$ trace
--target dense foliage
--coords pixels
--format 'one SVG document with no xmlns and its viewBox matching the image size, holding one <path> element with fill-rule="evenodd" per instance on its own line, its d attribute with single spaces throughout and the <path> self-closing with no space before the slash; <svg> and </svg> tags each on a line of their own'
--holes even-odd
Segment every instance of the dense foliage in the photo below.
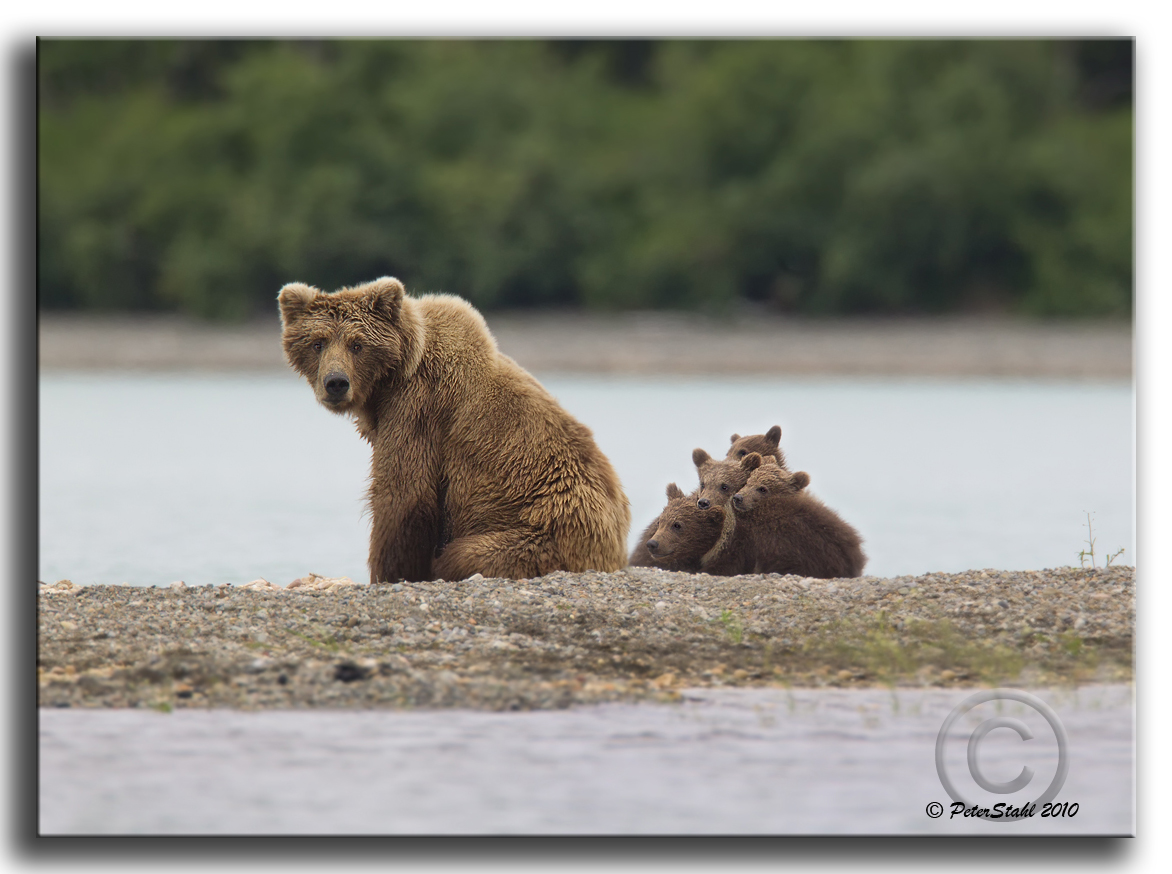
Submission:
<svg viewBox="0 0 1172 874">
<path fill-rule="evenodd" d="M 993 309 L 1039 315 L 1127 315 L 1132 307 L 1133 173 L 1132 44 L 1128 41 L 337 41 L 325 42 L 53 40 L 38 44 L 38 293 L 41 307 L 172 309 L 230 319 L 273 308 L 279 285 L 297 279 L 330 289 L 392 273 L 414 289 L 458 292 L 483 308 L 529 306 L 726 308 L 740 299 L 803 313 L 926 312 Z"/>
</svg>

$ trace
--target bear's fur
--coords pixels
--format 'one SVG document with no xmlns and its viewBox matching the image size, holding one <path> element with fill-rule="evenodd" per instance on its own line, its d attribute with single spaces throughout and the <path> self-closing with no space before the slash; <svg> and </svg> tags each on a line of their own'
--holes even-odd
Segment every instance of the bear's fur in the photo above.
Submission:
<svg viewBox="0 0 1172 874">
<path fill-rule="evenodd" d="M 779 446 L 782 430 L 780 426 L 774 424 L 764 435 L 752 435 L 744 437 L 734 433 L 730 438 L 731 446 L 726 456 L 727 460 L 739 461 L 749 453 L 756 452 L 764 458 L 770 456 L 776 459 L 780 467 L 787 468 L 785 457 Z"/>
<path fill-rule="evenodd" d="M 285 285 L 279 295 L 284 350 L 290 364 L 309 381 L 319 401 L 331 411 L 353 416 L 360 434 L 373 446 L 369 496 L 372 520 L 369 562 L 371 581 L 462 580 L 478 572 L 487 577 L 532 578 L 556 571 L 615 570 L 625 565 L 629 504 L 612 466 L 596 445 L 590 431 L 564 411 L 532 376 L 500 352 L 481 315 L 463 299 L 448 295 L 407 296 L 398 279 L 384 278 L 328 294 L 299 282 Z"/>
<path fill-rule="evenodd" d="M 808 473 L 784 470 L 771 458 L 762 459 L 759 454 L 749 453 L 740 463 L 749 474 L 746 483 L 724 508 L 726 524 L 717 543 L 702 561 L 702 569 L 709 573 L 727 575 L 746 573 L 778 573 L 820 578 L 856 577 L 861 574 L 866 561 L 858 532 L 816 498 L 804 490 L 810 481 Z"/>
<path fill-rule="evenodd" d="M 647 547 L 647 542 L 653 538 L 658 530 L 663 516 L 662 512 L 657 515 L 642 533 L 634 548 L 628 560 L 629 566 L 640 566 L 644 567 L 657 566 Z M 687 496 L 690 501 L 696 502 L 698 490 Z M 675 484 L 670 484 L 669 489 L 669 501 L 670 503 L 672 490 L 679 491 Z"/>
<path fill-rule="evenodd" d="M 667 486 L 668 503 L 660 516 L 654 534 L 646 540 L 645 547 L 650 558 L 648 565 L 675 571 L 698 572 L 701 568 L 701 560 L 719 539 L 724 525 L 723 511 L 718 508 L 701 509 L 697 506 L 694 495 L 685 495 L 674 482 Z"/>
<path fill-rule="evenodd" d="M 771 455 L 784 467 L 784 455 L 778 447 L 781 435 L 781 427 L 775 425 L 765 434 L 741 438 L 737 433 L 732 436 L 732 445 L 725 459 L 738 462 L 732 466 L 725 466 L 720 462 L 712 462 L 707 453 L 700 449 L 694 450 L 693 459 L 699 468 L 698 457 L 717 466 L 711 468 L 714 488 L 719 495 L 719 501 L 714 505 L 721 506 L 743 483 L 736 471 L 739 466 L 739 461 L 748 451 L 755 451 L 763 455 Z M 646 528 L 635 545 L 627 564 L 633 566 L 654 566 L 653 558 L 646 548 L 647 541 L 653 537 L 661 522 L 662 517 L 658 516 Z M 727 481 L 717 479 L 719 473 L 722 477 L 726 469 L 734 474 L 732 479 Z M 690 497 L 694 500 L 700 501 L 699 488 Z M 711 498 L 702 508 L 706 509 L 713 504 Z M 703 485 L 704 471 L 698 471 Z M 723 481 L 726 491 L 721 491 L 720 486 Z"/>
<path fill-rule="evenodd" d="M 767 455 L 775 460 L 781 467 L 785 467 L 784 455 L 778 445 L 781 434 L 780 426 L 774 426 L 764 435 L 753 435 L 742 438 L 735 434 L 728 454 L 724 460 L 713 459 L 706 451 L 700 448 L 694 449 L 692 456 L 700 481 L 700 487 L 697 493 L 697 501 L 701 508 L 723 507 L 739 489 L 745 485 L 749 472 L 743 468 L 741 462 L 747 453 L 741 453 L 741 449 L 747 446 L 759 446 L 770 449 L 765 453 L 756 452 L 760 456 Z"/>
<path fill-rule="evenodd" d="M 653 538 L 660 524 L 662 517 L 662 513 L 657 515 L 641 534 L 634 547 L 628 560 L 628 566 L 647 567 L 654 566 L 655 562 L 646 545 L 649 540 Z"/>
</svg>

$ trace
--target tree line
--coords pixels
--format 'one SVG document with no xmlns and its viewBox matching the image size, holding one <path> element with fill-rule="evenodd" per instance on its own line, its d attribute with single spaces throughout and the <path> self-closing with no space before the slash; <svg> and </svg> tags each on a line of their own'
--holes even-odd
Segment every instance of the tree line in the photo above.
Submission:
<svg viewBox="0 0 1172 874">
<path fill-rule="evenodd" d="M 990 310 L 1037 316 L 1128 316 L 1133 306 L 1133 46 L 1129 40 L 307 40 L 39 40 L 38 45 L 38 304 L 45 309 L 170 310 L 226 320 L 274 311 L 277 288 L 294 279 L 330 289 L 390 273 L 414 290 L 458 293 L 484 309 L 521 307 L 730 309 L 746 301 L 777 311 L 810 314 L 925 313 Z"/>
</svg>

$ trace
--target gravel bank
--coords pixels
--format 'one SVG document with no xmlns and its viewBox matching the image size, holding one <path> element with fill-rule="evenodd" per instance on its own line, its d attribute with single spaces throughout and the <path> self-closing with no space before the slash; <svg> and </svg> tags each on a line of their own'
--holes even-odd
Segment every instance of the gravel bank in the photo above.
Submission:
<svg viewBox="0 0 1172 874">
<path fill-rule="evenodd" d="M 39 588 L 38 678 L 41 707 L 270 708 L 470 707 L 499 710 L 563 708 L 574 704 L 619 700 L 678 700 L 681 688 L 729 686 L 841 687 L 1083 684 L 1130 681 L 1134 630 L 1134 568 L 1096 569 L 1064 568 L 1024 572 L 978 571 L 910 577 L 819 580 L 773 575 L 724 578 L 631 568 L 612 573 L 553 574 L 534 580 L 477 579 L 373 586 L 306 578 L 296 586 L 184 587 L 74 586 L 67 581 Z"/>
<path fill-rule="evenodd" d="M 488 322 L 502 349 L 530 371 L 646 375 L 872 376 L 993 377 L 1128 379 L 1132 377 L 1132 326 L 1125 322 L 1029 322 L 1002 318 L 966 317 L 813 320 L 754 313 L 721 321 L 688 314 L 632 313 L 610 316 L 571 313 L 488 314 Z M 99 369 L 252 371 L 287 370 L 281 351 L 279 327 L 275 320 L 239 326 L 211 325 L 168 316 L 86 316 L 46 314 L 38 321 L 38 355 L 41 368 L 73 370 Z"/>
</svg>

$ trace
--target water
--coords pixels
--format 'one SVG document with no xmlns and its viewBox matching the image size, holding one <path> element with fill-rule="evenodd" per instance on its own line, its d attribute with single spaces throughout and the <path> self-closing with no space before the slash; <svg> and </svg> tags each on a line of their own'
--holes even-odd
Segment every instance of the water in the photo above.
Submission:
<svg viewBox="0 0 1172 874">
<path fill-rule="evenodd" d="M 261 712 L 179 710 L 167 715 L 145 710 L 40 710 L 39 715 L 39 826 L 42 834 L 719 834 L 1134 835 L 1133 691 L 1123 685 L 1033 690 L 1055 712 L 1068 738 L 1068 773 L 1057 800 L 1080 805 L 1074 817 L 999 821 L 954 817 L 934 759 L 940 726 L 972 690 L 696 689 L 678 705 L 612 704 L 523 713 L 440 710 L 295 711 Z M 1019 806 L 1039 798 L 1052 781 L 1060 758 L 1053 730 L 1036 712 L 1013 702 L 999 710 L 992 701 L 959 722 L 944 744 L 944 772 L 969 804 Z M 1025 787 L 1009 796 L 983 792 L 967 771 L 965 737 L 978 722 L 998 715 L 1021 721 L 1034 733 L 1030 744 L 1006 730 L 990 732 L 979 747 L 982 773 L 1004 783 L 1028 767 L 1035 771 Z M 933 820 L 925 810 L 934 801 L 950 811 Z"/>
<path fill-rule="evenodd" d="M 782 446 L 793 469 L 811 473 L 811 490 L 860 530 L 869 559 L 866 573 L 885 576 L 978 568 L 1031 569 L 1077 564 L 1088 535 L 1086 513 L 1092 513 L 1097 557 L 1124 547 L 1121 563 L 1135 564 L 1133 398 L 1130 384 L 1009 381 L 894 381 L 550 377 L 542 380 L 568 410 L 589 426 L 620 474 L 633 508 L 631 543 L 663 506 L 666 482 L 694 488 L 693 447 L 723 456 L 731 433 L 761 433 L 775 423 L 783 427 Z M 48 374 L 40 381 L 40 579 L 95 583 L 163 584 L 182 579 L 189 584 L 242 583 L 261 576 L 282 585 L 309 572 L 366 580 L 369 517 L 363 513 L 370 452 L 348 421 L 319 407 L 307 386 L 292 376 Z"/>
</svg>

